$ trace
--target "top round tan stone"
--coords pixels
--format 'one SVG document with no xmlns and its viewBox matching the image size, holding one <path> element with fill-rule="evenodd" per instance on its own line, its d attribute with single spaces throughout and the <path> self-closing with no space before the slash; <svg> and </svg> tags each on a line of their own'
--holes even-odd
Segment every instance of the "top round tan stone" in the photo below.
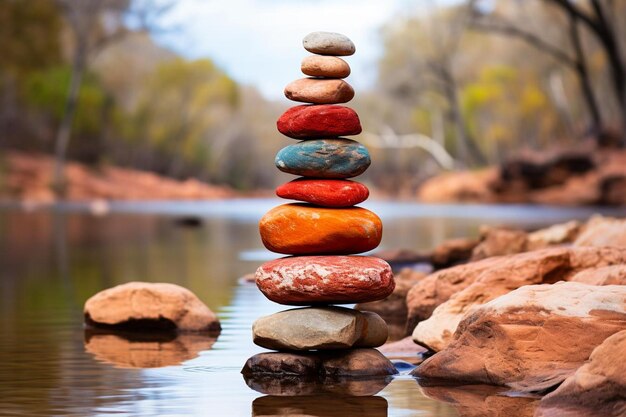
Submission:
<svg viewBox="0 0 626 417">
<path fill-rule="evenodd" d="M 340 58 L 332 56 L 311 55 L 303 59 L 301 65 L 301 71 L 306 75 L 314 77 L 339 78 L 344 78 L 349 76 L 351 72 L 350 67 L 347 62 Z"/>
<path fill-rule="evenodd" d="M 100 326 L 109 327 L 122 326 L 126 324 L 139 321 L 147 323 L 151 321 L 158 322 L 166 320 L 172 323 L 178 331 L 201 332 L 214 332 L 220 330 L 219 320 L 213 312 L 189 290 L 175 284 L 163 283 L 130 282 L 104 290 L 96 294 L 86 301 L 84 308 L 85 319 L 87 324 L 96 327 Z M 141 327 L 136 329 L 142 331 Z"/>
<path fill-rule="evenodd" d="M 354 43 L 345 35 L 333 32 L 325 32 L 319 31 L 308 34 L 303 40 L 303 45 L 306 50 L 312 53 L 323 55 L 346 56 L 353 55 L 356 49 Z"/>
</svg>

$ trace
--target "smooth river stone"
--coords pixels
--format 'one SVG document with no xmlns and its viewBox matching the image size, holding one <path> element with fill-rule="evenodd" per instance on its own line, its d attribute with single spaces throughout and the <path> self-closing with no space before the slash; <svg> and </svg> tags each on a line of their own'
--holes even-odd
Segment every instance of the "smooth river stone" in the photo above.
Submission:
<svg viewBox="0 0 626 417">
<path fill-rule="evenodd" d="M 354 54 L 356 50 L 354 43 L 345 35 L 333 32 L 329 32 L 317 31 L 318 32 L 313 32 L 304 37 L 303 41 L 303 45 L 306 50 L 312 53 L 323 55 L 346 56 Z"/>
<path fill-rule="evenodd" d="M 369 167 L 371 160 L 367 148 L 358 142 L 347 139 L 341 138 L 337 139 L 323 139 L 302 141 L 284 148 L 277 153 L 275 160 L 276 167 L 283 172 L 301 176 L 319 178 L 342 179 L 354 177 L 360 175 Z"/>
<path fill-rule="evenodd" d="M 303 59 L 301 63 L 301 71 L 306 75 L 314 77 L 337 78 L 344 78 L 349 76 L 351 72 L 350 67 L 347 62 L 340 58 L 332 56 L 311 55 Z"/>
<path fill-rule="evenodd" d="M 345 208 L 323 208 L 300 203 L 293 203 L 275 207 L 265 214 L 260 221 L 259 226 L 261 238 L 266 248 L 273 252 L 298 255 L 339 254 L 352 254 L 364 252 L 374 249 L 379 245 L 382 237 L 382 223 L 379 217 L 369 210 L 357 207 Z"/>
<path fill-rule="evenodd" d="M 355 94 L 354 90 L 346 81 L 339 79 L 302 78 L 289 83 L 285 88 L 284 93 L 287 98 L 294 101 L 307 103 L 320 104 L 332 104 L 345 103 L 351 100 Z"/>
<path fill-rule="evenodd" d="M 376 347 L 384 344 L 387 338 L 387 328 L 385 322 L 374 313 L 367 314 L 351 309 L 339 307 L 309 307 L 279 312 L 256 320 L 253 325 L 253 342 L 259 346 L 274 350 L 294 350 L 299 351 L 314 350 L 347 349 L 355 347 Z"/>
<path fill-rule="evenodd" d="M 270 300 L 281 304 L 293 305 L 328 304 L 350 304 L 380 300 L 388 296 L 393 292 L 395 285 L 391 268 L 385 261 L 379 258 L 362 256 L 299 256 L 279 259 L 265 263 L 258 268 L 255 275 L 257 285 L 261 292 Z"/>
<path fill-rule="evenodd" d="M 334 105 L 302 105 L 290 108 L 284 113 L 280 117 L 277 122 L 277 128 L 282 134 L 295 139 L 312 139 L 337 137 L 345 135 L 358 135 L 362 130 L 359 118 L 356 112 L 350 108 L 344 106 Z"/>
<path fill-rule="evenodd" d="M 299 178 L 279 186 L 276 190 L 276 195 L 282 198 L 307 202 L 318 206 L 339 208 L 344 207 L 350 207 L 365 201 L 369 195 L 369 190 L 365 185 L 351 180 L 329 179 L 319 179 Z"/>
</svg>

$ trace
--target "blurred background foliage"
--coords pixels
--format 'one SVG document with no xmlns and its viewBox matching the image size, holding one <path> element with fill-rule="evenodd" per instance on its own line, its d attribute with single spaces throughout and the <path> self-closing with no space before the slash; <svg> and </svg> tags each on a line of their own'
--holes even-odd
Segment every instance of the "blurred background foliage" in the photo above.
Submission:
<svg viewBox="0 0 626 417">
<path fill-rule="evenodd" d="M 465 1 L 438 7 L 432 2 L 411 14 L 397 16 L 380 30 L 383 51 L 379 61 L 377 84 L 369 91 L 359 91 L 351 105 L 359 112 L 366 134 L 361 138 L 370 148 L 375 162 L 363 180 L 388 194 L 411 194 L 424 178 L 449 168 L 472 168 L 499 163 L 519 150 L 572 146 L 587 138 L 601 137 L 610 131 L 619 143 L 626 121 L 626 74 L 618 74 L 625 61 L 626 0 Z M 263 98 L 253 87 L 238 84 L 209 59 L 188 60 L 156 44 L 151 36 L 160 29 L 158 16 L 168 8 L 163 2 L 119 0 L 0 0 L 0 147 L 54 155 L 62 162 L 66 158 L 92 165 L 110 164 L 145 170 L 180 179 L 191 177 L 244 190 L 269 189 L 287 178 L 267 167 L 277 150 L 288 143 L 276 132 L 274 122 L 286 106 Z M 401 145 L 414 134 L 433 142 L 453 158 L 454 166 L 444 166 L 421 146 Z M 70 131 L 63 146 L 63 125 Z M 78 83 L 73 95 L 72 83 Z"/>
</svg>

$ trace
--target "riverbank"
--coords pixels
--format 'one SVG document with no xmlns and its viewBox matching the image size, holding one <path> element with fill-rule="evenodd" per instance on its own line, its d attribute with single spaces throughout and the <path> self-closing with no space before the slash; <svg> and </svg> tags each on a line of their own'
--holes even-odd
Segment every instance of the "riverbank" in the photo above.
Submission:
<svg viewBox="0 0 626 417">
<path fill-rule="evenodd" d="M 596 148 L 587 144 L 575 149 L 557 149 L 545 152 L 521 152 L 515 157 L 498 166 L 474 171 L 451 172 L 438 175 L 426 181 L 418 191 L 417 197 L 419 201 L 429 203 L 471 203 L 534 204 L 569 206 L 626 206 L 626 151 L 621 149 L 607 148 Z"/>
<path fill-rule="evenodd" d="M 144 171 L 105 165 L 96 168 L 75 162 L 68 162 L 65 167 L 66 187 L 66 201 L 118 200 L 142 201 L 149 200 L 208 200 L 242 197 L 243 194 L 229 187 L 208 184 L 192 178 L 181 181 Z M 15 201 L 37 203 L 51 203 L 57 200 L 51 187 L 53 180 L 54 159 L 48 155 L 24 153 L 12 151 L 5 153 L 2 159 L 0 187 L 0 199 Z"/>
</svg>

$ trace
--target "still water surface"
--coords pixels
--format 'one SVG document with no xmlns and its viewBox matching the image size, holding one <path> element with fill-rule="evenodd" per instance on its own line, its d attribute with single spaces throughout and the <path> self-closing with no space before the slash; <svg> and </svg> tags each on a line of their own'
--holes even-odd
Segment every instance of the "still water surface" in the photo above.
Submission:
<svg viewBox="0 0 626 417">
<path fill-rule="evenodd" d="M 464 407 L 444 401 L 451 393 L 427 396 L 429 389 L 421 389 L 413 378 L 400 374 L 375 397 L 353 397 L 324 394 L 313 397 L 271 397 L 249 389 L 239 372 L 246 359 L 262 350 L 251 343 L 251 323 L 259 317 L 285 308 L 267 301 L 253 284 L 241 283 L 239 277 L 251 272 L 264 260 L 277 257 L 264 250 L 257 233 L 257 221 L 265 211 L 281 202 L 272 200 L 238 200 L 223 202 L 181 203 L 115 203 L 107 215 L 93 216 L 81 205 L 67 205 L 27 212 L 7 205 L 0 212 L 0 415 L 42 416 L 63 415 L 177 416 L 182 415 L 223 416 L 269 415 L 290 410 L 321 416 L 456 416 Z M 86 299 L 101 289 L 134 280 L 175 283 L 187 287 L 220 316 L 223 330 L 217 341 L 191 336 L 163 341 L 130 341 L 119 337 L 85 334 L 82 324 L 82 307 Z M 401 248 L 427 249 L 450 237 L 476 236 L 480 223 L 534 227 L 574 218 L 586 218 L 597 210 L 538 208 L 519 206 L 425 206 L 412 203 L 364 203 L 382 217 L 385 227 L 382 249 Z M 203 221 L 199 227 L 180 226 L 180 216 L 198 216 Z"/>
</svg>

